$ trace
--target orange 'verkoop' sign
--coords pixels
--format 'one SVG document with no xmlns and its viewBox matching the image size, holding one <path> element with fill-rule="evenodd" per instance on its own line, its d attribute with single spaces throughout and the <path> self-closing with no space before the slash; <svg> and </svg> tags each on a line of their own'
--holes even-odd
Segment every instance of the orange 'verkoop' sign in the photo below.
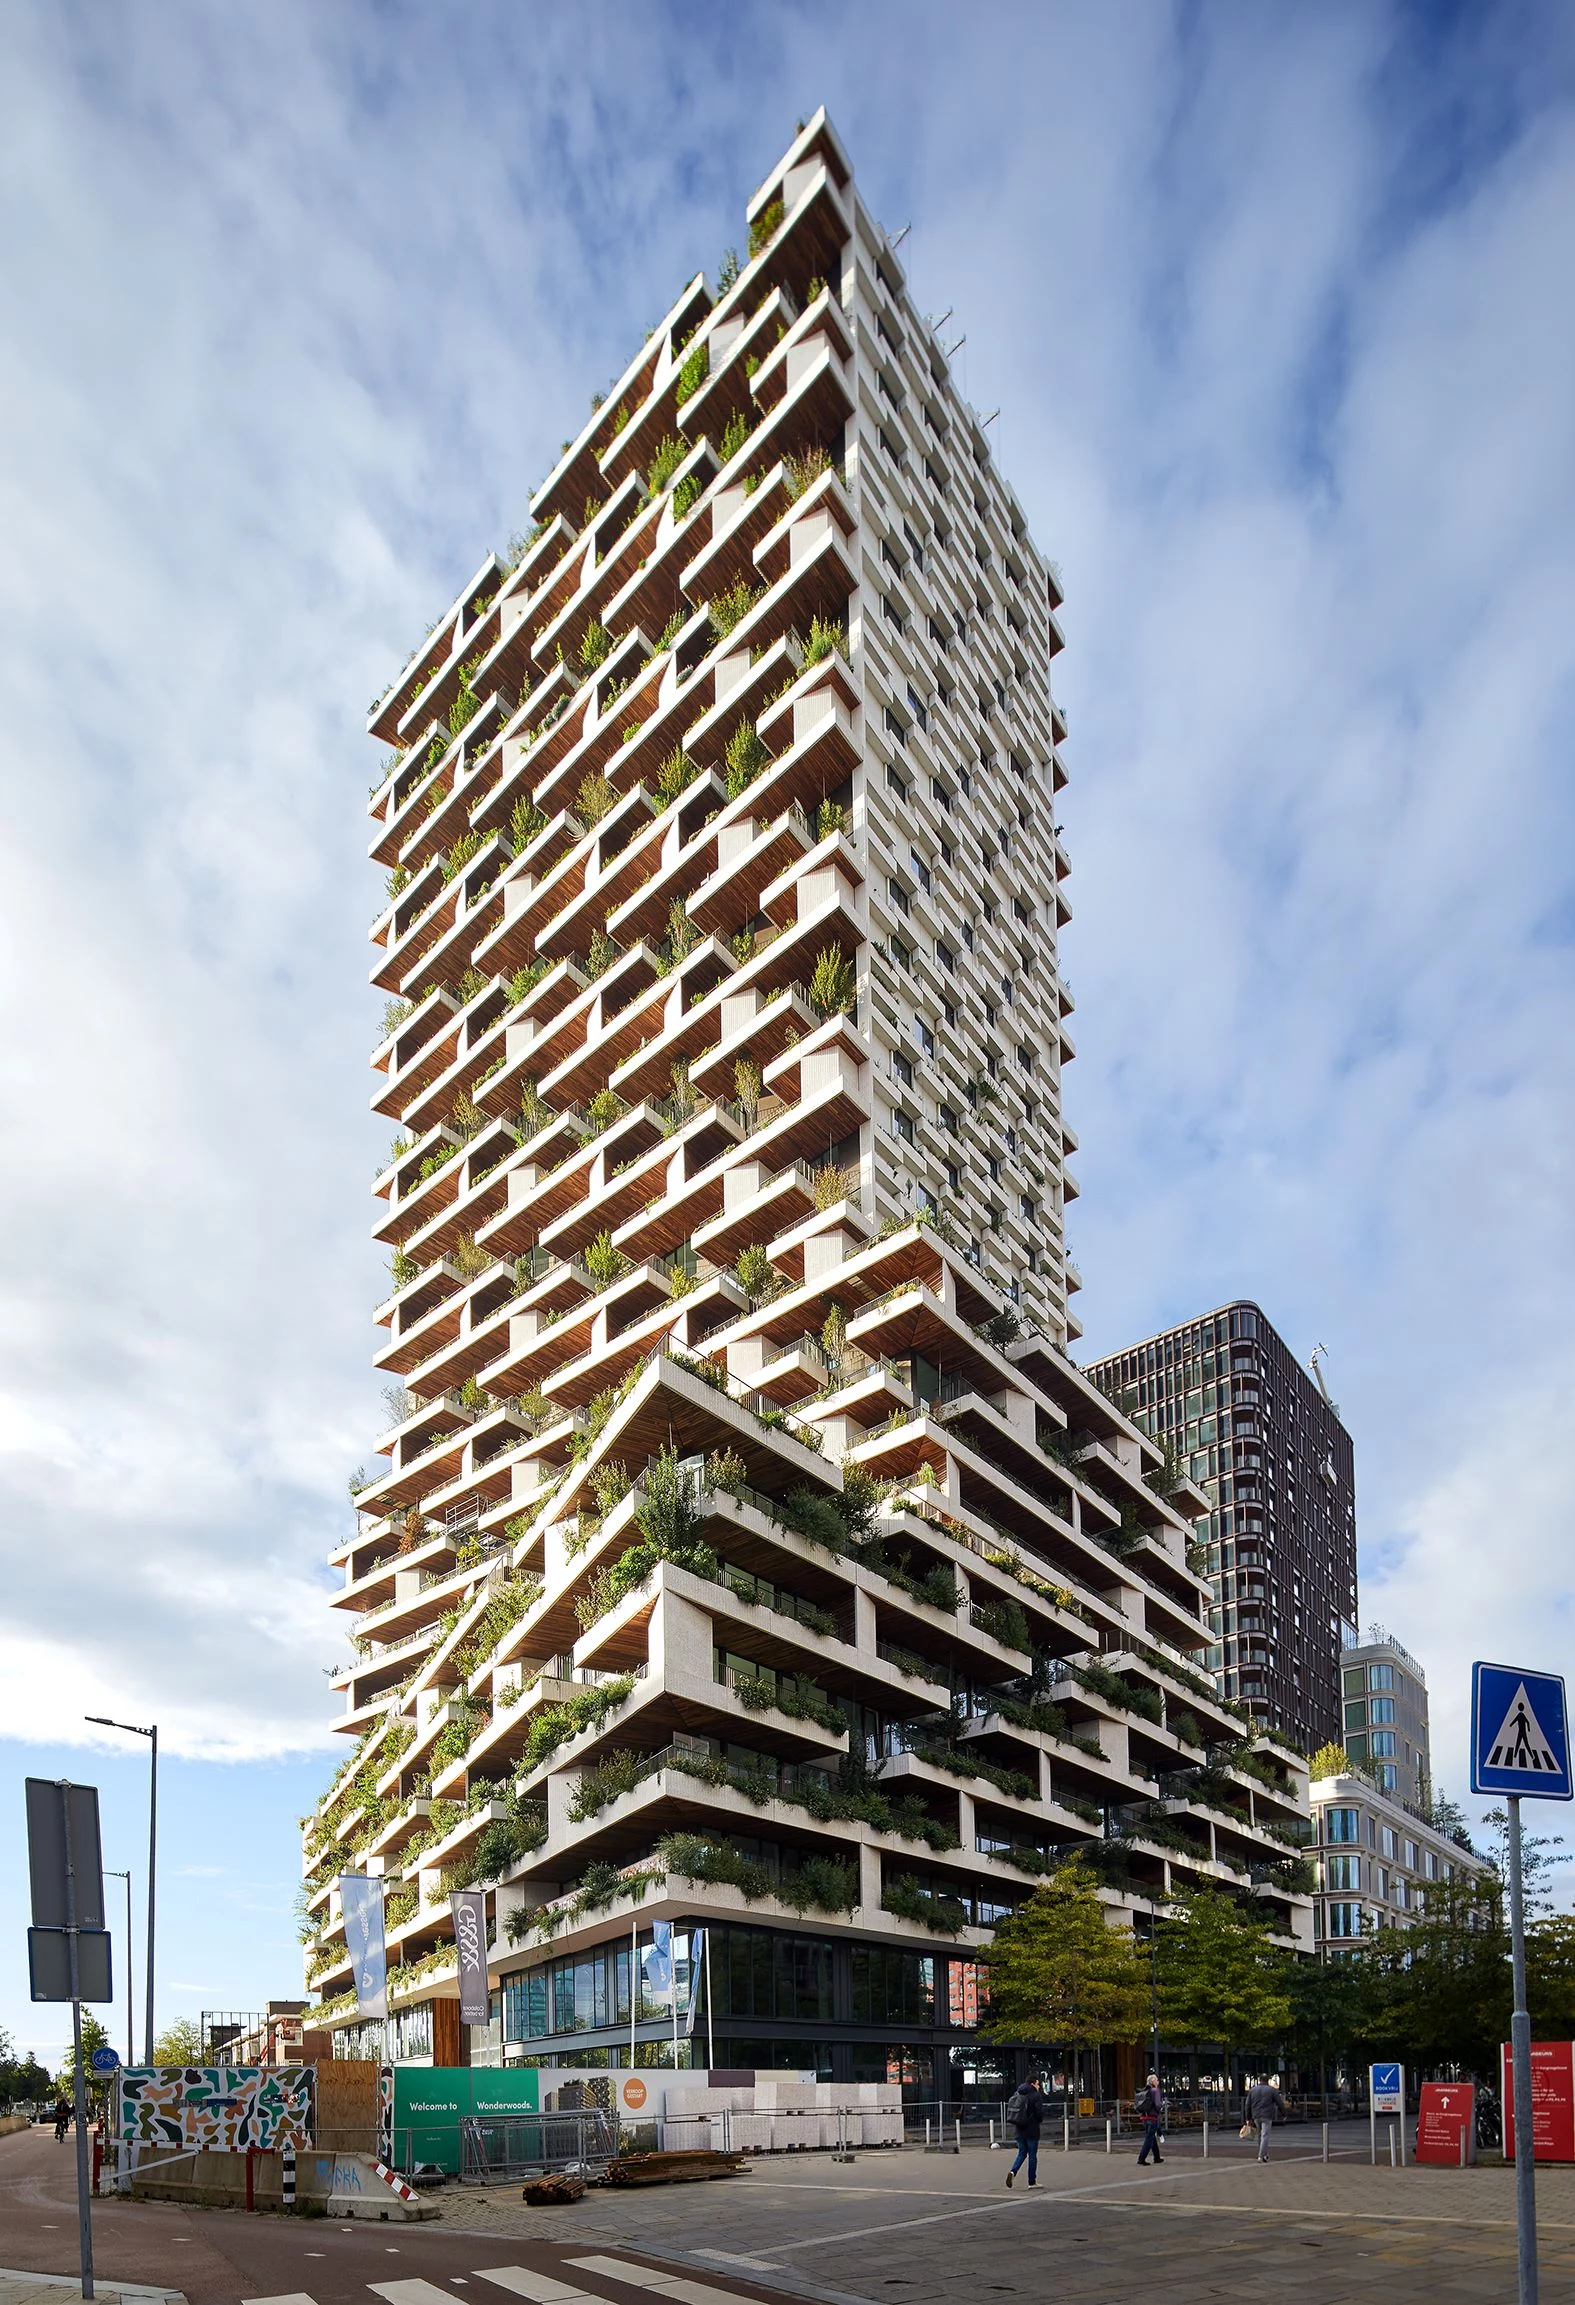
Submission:
<svg viewBox="0 0 1575 2305">
<path fill-rule="evenodd" d="M 644 2106 L 647 2096 L 646 2084 L 637 2076 L 632 2075 L 623 2082 L 621 2092 L 625 2106 L 631 2110 L 638 2110 Z"/>
</svg>

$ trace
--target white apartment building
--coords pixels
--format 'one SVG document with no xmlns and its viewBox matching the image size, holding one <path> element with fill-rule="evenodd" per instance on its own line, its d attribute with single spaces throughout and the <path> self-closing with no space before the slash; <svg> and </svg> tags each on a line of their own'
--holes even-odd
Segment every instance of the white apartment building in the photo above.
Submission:
<svg viewBox="0 0 1575 2305">
<path fill-rule="evenodd" d="M 1380 1791 L 1369 1778 L 1353 1771 L 1315 1779 L 1310 1788 L 1319 1894 L 1314 1917 L 1318 1953 L 1337 1958 L 1359 1949 L 1362 1938 L 1380 1927 L 1409 1926 L 1420 1918 L 1439 1891 L 1488 1871 L 1487 1862 L 1469 1848 L 1433 1827 L 1417 1810 Z"/>
<path fill-rule="evenodd" d="M 454 2063 L 470 2052 L 588 2064 L 672 2059 L 670 2011 L 639 1958 L 656 1921 L 672 1924 L 683 2005 L 694 1929 L 706 1929 L 717 2058 L 948 2092 L 979 2065 L 977 1956 L 995 1924 L 1071 1851 L 1088 1851 L 1113 1916 L 1143 1914 L 1174 1884 L 1209 1879 L 1266 1901 L 1286 1945 L 1312 1943 L 1294 1854 L 1306 1828 L 1306 1763 L 1242 1719 L 1199 1671 L 1208 1587 L 1186 1562 L 1199 1491 L 1167 1487 L 1161 1451 L 1075 1368 L 1062 1069 L 1073 1053 L 1057 951 L 1068 863 L 1055 820 L 1065 723 L 1050 689 L 1062 593 L 824 112 L 808 122 L 747 207 L 748 258 L 690 282 L 535 491 L 530 537 L 477 569 L 369 717 L 386 756 L 370 802 L 373 859 L 387 875 L 371 973 L 389 1003 L 372 1100 L 399 1132 L 374 1189 L 392 1279 L 376 1315 L 392 1418 L 337 1562 L 354 1655 L 338 1680 L 354 1751 L 305 1829 L 310 1979 L 347 2045 Z M 382 1878 L 394 2015 L 375 2042 L 356 2018 L 336 1883 L 349 1870 Z M 460 2038 L 448 1892 L 486 1887 L 496 2025 Z"/>
</svg>

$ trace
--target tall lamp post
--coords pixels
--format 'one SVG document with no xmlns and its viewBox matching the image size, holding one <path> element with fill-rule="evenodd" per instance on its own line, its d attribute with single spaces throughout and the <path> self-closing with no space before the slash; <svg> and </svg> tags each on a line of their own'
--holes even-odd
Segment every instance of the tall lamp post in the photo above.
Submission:
<svg viewBox="0 0 1575 2305">
<path fill-rule="evenodd" d="M 126 1884 L 126 1954 L 125 1958 L 127 2015 L 127 2042 L 126 2061 L 128 2065 L 135 2065 L 133 2001 L 132 1891 L 132 1875 L 130 1870 L 105 1868 L 106 1877 L 122 1878 Z"/>
<path fill-rule="evenodd" d="M 104 1716 L 86 1716 L 87 1721 L 150 1739 L 150 1784 L 146 1972 L 145 2045 L 148 2062 L 152 2063 L 155 2035 L 155 1920 L 158 1725 L 145 1726 L 123 1723 Z"/>
</svg>

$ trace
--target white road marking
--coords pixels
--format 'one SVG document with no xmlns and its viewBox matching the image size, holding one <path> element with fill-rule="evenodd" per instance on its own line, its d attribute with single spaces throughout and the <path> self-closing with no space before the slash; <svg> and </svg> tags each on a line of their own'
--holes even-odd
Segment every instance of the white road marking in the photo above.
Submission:
<svg viewBox="0 0 1575 2305">
<path fill-rule="evenodd" d="M 372 2283 L 367 2285 L 373 2292 L 388 2301 L 388 2305 L 449 2305 L 448 2293 L 425 2279 L 410 2278 L 382 2283 Z"/>
<path fill-rule="evenodd" d="M 568 2260 L 578 2269 L 616 2279 L 630 2285 L 644 2288 L 659 2296 L 675 2300 L 677 2305 L 753 2305 L 753 2301 L 743 2299 L 740 2294 L 686 2279 L 668 2272 L 604 2256 Z"/>
<path fill-rule="evenodd" d="M 546 2275 L 517 2266 L 475 2269 L 476 2277 L 489 2281 L 513 2294 L 533 2300 L 536 2305 L 607 2305 L 606 2299 Z"/>
<path fill-rule="evenodd" d="M 316 2305 L 316 2301 L 305 2292 L 293 2292 L 265 2298 L 243 2300 L 243 2305 Z"/>
</svg>

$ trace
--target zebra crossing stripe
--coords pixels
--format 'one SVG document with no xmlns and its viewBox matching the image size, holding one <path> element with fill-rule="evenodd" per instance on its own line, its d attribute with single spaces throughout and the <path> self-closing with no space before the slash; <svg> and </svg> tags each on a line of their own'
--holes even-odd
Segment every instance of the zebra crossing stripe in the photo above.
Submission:
<svg viewBox="0 0 1575 2305">
<path fill-rule="evenodd" d="M 656 2296 L 674 2300 L 676 2305 L 757 2305 L 757 2301 L 745 2299 L 739 2293 L 689 2279 L 667 2270 L 640 2265 L 605 2256 L 566 2260 L 578 2270 L 614 2278 L 628 2285 L 644 2288 Z"/>
<path fill-rule="evenodd" d="M 607 2256 L 564 2261 L 578 2270 L 598 2274 L 682 2305 L 758 2305 L 758 2301 L 663 2270 Z M 516 2265 L 476 2269 L 471 2276 L 538 2305 L 612 2305 L 604 2291 L 583 2289 L 556 2276 Z M 419 2277 L 366 2284 L 369 2291 L 390 2305 L 453 2305 L 453 2292 Z M 243 2305 L 318 2305 L 308 2292 L 291 2292 L 271 2297 L 246 2299 Z"/>
</svg>

